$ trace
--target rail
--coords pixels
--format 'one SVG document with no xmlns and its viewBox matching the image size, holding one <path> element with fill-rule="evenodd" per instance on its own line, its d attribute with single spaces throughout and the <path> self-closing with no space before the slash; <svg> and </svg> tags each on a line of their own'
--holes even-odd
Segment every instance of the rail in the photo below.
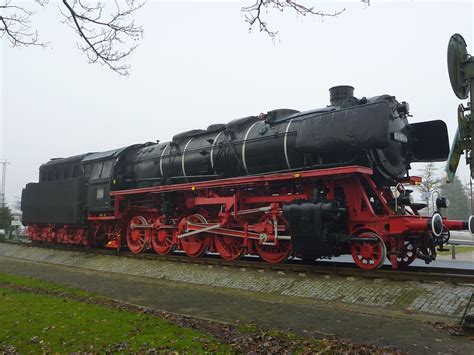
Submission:
<svg viewBox="0 0 474 355">
<path fill-rule="evenodd" d="M 171 255 L 163 256 L 151 253 L 134 254 L 128 251 L 123 250 L 95 249 L 79 246 L 39 243 L 38 242 L 32 243 L 28 241 L 6 241 L 2 243 L 7 243 L 21 245 L 27 247 L 33 247 L 107 255 L 112 255 L 120 257 L 167 261 L 230 267 L 254 269 L 259 270 L 263 269 L 284 272 L 291 272 L 312 274 L 335 275 L 346 277 L 356 277 L 372 279 L 380 279 L 380 278 L 399 281 L 438 281 L 456 283 L 467 283 L 474 284 L 474 274 L 472 269 L 444 268 L 421 266 L 411 266 L 406 270 L 392 270 L 389 265 L 384 265 L 381 269 L 375 270 L 364 270 L 357 268 L 355 264 L 336 261 L 316 261 L 312 263 L 308 263 L 298 259 L 291 259 L 285 263 L 279 264 L 270 264 L 250 256 L 244 257 L 240 260 L 236 261 L 228 261 L 221 258 L 217 255 L 209 254 L 203 257 L 197 258 L 193 258 L 176 253 Z"/>
</svg>

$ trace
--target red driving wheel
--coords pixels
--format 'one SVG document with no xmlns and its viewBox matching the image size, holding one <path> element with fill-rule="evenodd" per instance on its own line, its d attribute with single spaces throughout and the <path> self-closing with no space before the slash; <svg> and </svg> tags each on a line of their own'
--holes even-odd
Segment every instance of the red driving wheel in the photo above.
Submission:
<svg viewBox="0 0 474 355">
<path fill-rule="evenodd" d="M 170 253 L 175 249 L 175 245 L 174 240 L 176 234 L 175 229 L 165 228 L 161 228 L 152 232 L 152 246 L 155 252 L 160 255 L 166 255 Z"/>
<path fill-rule="evenodd" d="M 127 245 L 130 251 L 135 254 L 141 253 L 143 251 L 148 247 L 150 241 L 151 233 L 151 228 L 144 228 L 142 227 L 148 225 L 147 220 L 142 216 L 135 216 L 131 218 L 127 227 L 126 240 L 127 238 Z"/>
<path fill-rule="evenodd" d="M 385 244 L 381 238 L 375 233 L 371 232 L 364 232 L 356 237 L 361 238 L 373 239 L 369 241 L 353 241 L 351 244 L 351 252 L 354 262 L 362 269 L 367 270 L 371 270 L 380 268 L 383 264 L 386 257 L 386 248 Z"/>
<path fill-rule="evenodd" d="M 292 250 L 291 244 L 290 240 L 277 239 L 273 242 L 269 243 L 265 243 L 261 241 L 254 241 L 255 248 L 259 256 L 265 261 L 269 263 L 280 263 L 286 261 L 290 254 Z M 275 224 L 277 227 L 278 236 L 282 234 L 280 233 L 285 233 L 287 230 L 286 224 L 281 216 L 276 216 L 276 224 L 274 218 L 270 215 L 266 215 L 259 221 L 265 223 L 265 230 L 266 234 L 275 235 Z"/>
<path fill-rule="evenodd" d="M 181 239 L 181 244 L 182 248 L 187 255 L 191 257 L 198 257 L 202 255 L 206 252 L 209 245 L 209 238 L 208 234 L 204 233 L 198 233 Z M 199 214 L 195 214 L 187 217 L 187 221 L 191 223 L 207 223 L 205 217 Z"/>
<path fill-rule="evenodd" d="M 223 259 L 230 260 L 237 260 L 243 255 L 244 251 L 243 239 L 238 237 L 224 236 L 215 236 L 215 243 L 217 251 Z"/>
</svg>

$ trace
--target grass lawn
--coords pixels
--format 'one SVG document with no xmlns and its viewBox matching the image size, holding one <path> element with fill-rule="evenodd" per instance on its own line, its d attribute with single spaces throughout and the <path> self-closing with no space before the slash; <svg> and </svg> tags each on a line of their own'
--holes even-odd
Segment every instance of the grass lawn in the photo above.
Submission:
<svg viewBox="0 0 474 355">
<path fill-rule="evenodd" d="M 30 279 L 14 277 L 0 274 L 0 351 L 16 351 L 21 353 L 34 352 L 90 352 L 117 351 L 136 352 L 154 349 L 164 351 L 195 352 L 229 352 L 229 348 L 208 335 L 188 328 L 184 328 L 154 315 L 121 309 L 98 304 L 93 304 L 64 297 L 59 293 L 35 293 L 39 290 L 66 292 L 70 295 L 93 298 L 97 297 L 85 292 Z M 35 292 L 30 292 L 20 287 L 35 287 Z"/>
<path fill-rule="evenodd" d="M 389 347 L 383 348 L 368 344 L 353 344 L 347 341 L 330 338 L 317 339 L 274 330 L 263 330 L 252 324 L 230 325 L 148 309 L 119 302 L 88 292 L 56 284 L 33 279 L 8 275 L 0 273 L 0 353 L 94 353 L 114 352 L 124 353 L 169 352 L 184 353 L 312 353 L 329 354 L 350 353 L 391 354 L 393 349 Z"/>
</svg>

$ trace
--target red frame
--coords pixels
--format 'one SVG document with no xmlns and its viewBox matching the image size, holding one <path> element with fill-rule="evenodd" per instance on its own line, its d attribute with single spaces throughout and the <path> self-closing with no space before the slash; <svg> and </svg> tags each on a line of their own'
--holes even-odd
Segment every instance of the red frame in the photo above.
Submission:
<svg viewBox="0 0 474 355">
<path fill-rule="evenodd" d="M 388 247 L 393 268 L 397 268 L 397 255 L 400 255 L 404 238 L 420 236 L 430 231 L 430 217 L 397 214 L 388 204 L 388 200 L 393 199 L 391 189 L 378 187 L 372 178 L 372 169 L 360 166 L 347 166 L 324 169 L 276 173 L 264 175 L 238 177 L 190 183 L 167 185 L 110 192 L 115 207 L 113 211 L 105 213 L 88 213 L 88 228 L 69 226 L 31 226 L 30 231 L 30 238 L 34 240 L 43 240 L 82 244 L 96 244 L 116 248 L 125 243 L 124 232 L 128 225 L 133 216 L 142 216 L 148 223 L 139 227 L 153 230 L 168 229 L 177 248 L 181 248 L 180 239 L 192 235 L 201 234 L 206 236 L 205 240 L 211 250 L 215 250 L 212 236 L 229 236 L 240 239 L 251 253 L 257 245 L 267 244 L 271 245 L 286 244 L 277 234 L 284 233 L 289 238 L 290 233 L 286 224 L 282 219 L 281 212 L 282 205 L 297 200 L 310 200 L 317 183 L 322 181 L 328 189 L 327 199 L 334 199 L 336 187 L 344 191 L 349 220 L 349 228 L 348 233 L 352 236 L 359 236 L 365 233 L 376 233 Z M 175 208 L 177 216 L 171 224 L 166 225 L 160 211 L 160 206 L 163 194 L 174 192 L 176 204 Z M 466 222 L 443 219 L 444 226 L 450 229 L 466 229 Z M 202 223 L 190 222 L 187 218 L 197 213 L 207 221 Z M 370 198 L 378 200 L 382 208 L 382 212 L 377 214 Z M 148 240 L 142 241 L 149 244 L 154 232 L 146 233 Z M 404 179 L 404 182 L 419 182 L 420 178 Z M 60 228 L 62 237 L 58 240 Z M 62 235 L 66 229 L 66 238 Z"/>
</svg>

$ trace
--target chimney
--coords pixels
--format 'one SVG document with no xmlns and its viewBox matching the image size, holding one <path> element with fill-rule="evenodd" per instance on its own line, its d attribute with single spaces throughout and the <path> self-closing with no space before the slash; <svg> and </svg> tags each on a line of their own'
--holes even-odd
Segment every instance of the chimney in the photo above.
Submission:
<svg viewBox="0 0 474 355">
<path fill-rule="evenodd" d="M 331 106 L 341 106 L 343 102 L 349 99 L 353 98 L 354 88 L 354 87 L 346 85 L 339 85 L 341 86 L 336 86 L 332 87 L 329 89 L 330 93 L 330 102 Z"/>
</svg>

